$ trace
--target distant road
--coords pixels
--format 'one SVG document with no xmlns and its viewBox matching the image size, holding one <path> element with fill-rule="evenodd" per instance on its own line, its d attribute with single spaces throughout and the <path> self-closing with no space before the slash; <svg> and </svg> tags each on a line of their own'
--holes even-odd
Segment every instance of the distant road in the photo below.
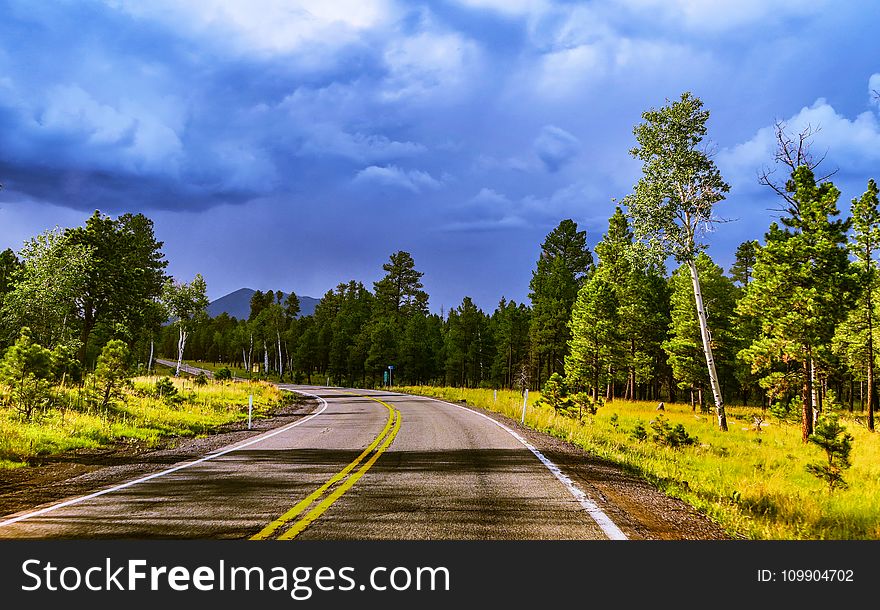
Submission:
<svg viewBox="0 0 880 610">
<path fill-rule="evenodd" d="M 208 378 L 213 378 L 213 372 L 209 370 L 194 367 L 184 363 L 180 366 L 182 371 L 190 374 L 197 375 L 200 373 L 204 373 Z M 171 368 L 176 369 L 177 365 L 177 361 L 168 360 L 159 358 L 154 358 L 154 362 Z"/>
<path fill-rule="evenodd" d="M 582 476 L 573 483 L 539 449 L 490 418 L 466 408 L 431 399 L 387 392 L 306 386 L 281 385 L 285 389 L 314 396 L 321 404 L 312 415 L 202 458 L 86 498 L 0 519 L 0 538 L 184 538 L 333 539 L 594 539 L 640 537 L 700 537 L 688 531 L 688 523 L 678 525 L 657 515 L 659 505 L 639 510 L 640 499 L 629 497 L 615 504 Z M 649 486 L 627 483 L 626 475 L 618 475 L 617 486 L 635 485 L 644 494 Z M 682 513 L 668 510 L 680 522 Z"/>
</svg>

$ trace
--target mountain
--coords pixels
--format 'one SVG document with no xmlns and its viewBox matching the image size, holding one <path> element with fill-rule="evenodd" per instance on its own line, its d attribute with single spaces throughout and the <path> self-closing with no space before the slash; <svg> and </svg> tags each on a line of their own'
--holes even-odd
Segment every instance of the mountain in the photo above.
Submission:
<svg viewBox="0 0 880 610">
<path fill-rule="evenodd" d="M 207 308 L 207 312 L 211 317 L 215 317 L 225 312 L 229 315 L 238 319 L 247 319 L 250 313 L 250 301 L 252 296 L 256 291 L 249 288 L 242 288 L 219 298 L 211 302 Z M 299 297 L 301 309 L 300 316 L 307 316 L 313 313 L 318 300 L 312 297 L 296 295 Z M 285 298 L 288 293 L 284 293 Z"/>
</svg>

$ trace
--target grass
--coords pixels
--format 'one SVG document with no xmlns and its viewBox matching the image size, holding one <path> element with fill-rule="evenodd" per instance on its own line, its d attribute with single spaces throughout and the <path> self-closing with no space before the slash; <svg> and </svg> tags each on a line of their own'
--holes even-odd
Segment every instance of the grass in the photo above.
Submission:
<svg viewBox="0 0 880 610">
<path fill-rule="evenodd" d="M 850 488 L 829 493 L 826 484 L 806 472 L 806 463 L 824 461 L 824 453 L 812 443 L 803 444 L 799 424 L 782 422 L 767 416 L 767 426 L 757 433 L 752 419 L 761 409 L 746 407 L 728 407 L 728 433 L 719 431 L 713 416 L 691 412 L 690 405 L 666 403 L 664 415 L 671 425 L 682 423 L 689 434 L 699 439 L 695 445 L 675 449 L 633 439 L 630 433 L 638 421 L 650 430 L 649 422 L 657 416 L 656 403 L 615 401 L 600 408 L 595 417 L 579 420 L 558 414 L 552 408 L 534 405 L 540 394 L 530 392 L 526 420 L 528 426 L 563 439 L 639 474 L 667 493 L 689 503 L 724 527 L 732 536 L 753 539 L 880 539 L 880 438 L 842 413 L 842 421 L 854 437 L 851 468 L 843 472 Z M 472 404 L 520 420 L 523 397 L 517 392 L 499 390 L 496 404 L 492 390 L 422 387 L 400 387 L 402 391 Z"/>
<path fill-rule="evenodd" d="M 222 425 L 247 419 L 248 396 L 252 393 L 254 397 L 253 418 L 264 417 L 286 398 L 274 385 L 260 382 L 211 382 L 203 386 L 196 385 L 191 378 L 171 379 L 179 398 L 174 400 L 157 397 L 154 392 L 157 377 L 138 377 L 110 407 L 102 411 L 95 406 L 95 402 L 84 399 L 88 391 L 80 388 L 55 389 L 64 408 L 49 408 L 37 411 L 31 420 L 24 419 L 16 410 L 8 407 L 0 408 L 0 470 L 23 467 L 44 458 L 82 449 L 100 449 L 123 443 L 134 443 L 148 447 L 157 446 L 169 437 L 208 435 Z"/>
<path fill-rule="evenodd" d="M 243 368 L 232 366 L 228 364 L 203 361 L 197 361 L 185 360 L 184 363 L 193 367 L 205 369 L 214 372 L 224 367 L 229 369 L 233 376 L 241 378 L 248 378 L 248 372 Z M 252 376 L 256 378 L 259 374 L 253 373 Z"/>
</svg>

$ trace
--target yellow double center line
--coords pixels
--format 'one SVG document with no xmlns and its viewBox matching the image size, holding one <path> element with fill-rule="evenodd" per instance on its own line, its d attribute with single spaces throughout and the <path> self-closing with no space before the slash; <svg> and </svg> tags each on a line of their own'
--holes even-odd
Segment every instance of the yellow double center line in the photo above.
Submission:
<svg viewBox="0 0 880 610">
<path fill-rule="evenodd" d="M 280 540 L 289 540 L 294 538 L 329 509 L 331 505 L 349 489 L 368 471 L 394 440 L 401 424 L 401 413 L 389 404 L 379 399 L 368 396 L 355 395 L 380 403 L 389 410 L 389 417 L 382 431 L 359 456 L 317 489 L 282 515 L 267 525 L 263 530 L 251 537 L 252 540 L 264 540 L 272 538 L 278 531 L 293 521 L 311 506 L 315 504 L 306 514 L 297 520 L 276 539 Z M 333 492 L 327 492 L 333 487 Z"/>
</svg>

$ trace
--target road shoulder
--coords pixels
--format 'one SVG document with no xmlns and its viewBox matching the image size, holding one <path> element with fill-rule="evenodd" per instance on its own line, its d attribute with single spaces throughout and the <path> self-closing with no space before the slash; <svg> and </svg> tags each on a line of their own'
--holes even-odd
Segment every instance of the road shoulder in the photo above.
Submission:
<svg viewBox="0 0 880 610">
<path fill-rule="evenodd" d="M 718 540 L 731 538 L 719 525 L 682 500 L 666 495 L 646 480 L 616 464 L 592 455 L 576 445 L 542 432 L 524 426 L 512 418 L 464 402 L 453 403 L 486 416 L 506 426 L 523 437 L 552 462 L 594 501 L 598 503 L 602 509 L 629 538 L 635 540 Z"/>
<path fill-rule="evenodd" d="M 72 497 L 84 495 L 171 467 L 178 463 L 197 458 L 299 420 L 315 411 L 320 406 L 318 401 L 299 396 L 296 400 L 273 411 L 269 417 L 254 420 L 252 429 L 248 431 L 246 422 L 237 422 L 219 427 L 217 431 L 206 436 L 169 438 L 160 448 L 147 448 L 134 444 L 121 443 L 109 449 L 73 452 L 45 458 L 41 465 L 0 471 L 0 516 L 6 516 Z"/>
</svg>

